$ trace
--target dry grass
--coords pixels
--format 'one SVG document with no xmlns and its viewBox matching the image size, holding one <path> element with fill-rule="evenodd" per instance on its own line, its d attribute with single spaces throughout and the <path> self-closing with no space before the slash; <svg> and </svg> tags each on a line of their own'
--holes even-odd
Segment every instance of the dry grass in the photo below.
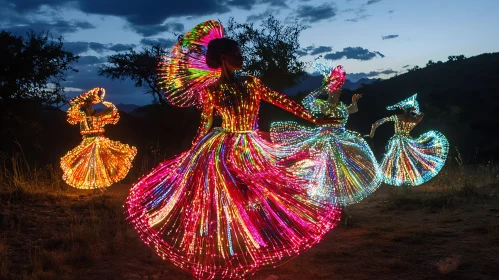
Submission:
<svg viewBox="0 0 499 280">
<path fill-rule="evenodd" d="M 499 276 L 499 200 L 497 196 L 499 189 L 498 166 L 491 163 L 484 165 L 467 165 L 450 162 L 439 175 L 429 183 L 414 189 L 393 188 L 385 186 L 363 202 L 349 207 L 342 224 L 325 236 L 321 243 L 289 263 L 275 269 L 258 272 L 254 279 L 490 279 Z M 0 279 L 190 279 L 190 276 L 168 262 L 159 259 L 141 242 L 133 229 L 125 220 L 123 201 L 130 185 L 113 185 L 107 194 L 99 196 L 89 195 L 90 191 L 77 191 L 67 188 L 60 179 L 60 172 L 49 168 L 41 169 L 31 169 L 22 161 L 22 157 L 5 158 L 0 177 Z M 137 167 L 148 169 L 154 160 Z"/>
</svg>

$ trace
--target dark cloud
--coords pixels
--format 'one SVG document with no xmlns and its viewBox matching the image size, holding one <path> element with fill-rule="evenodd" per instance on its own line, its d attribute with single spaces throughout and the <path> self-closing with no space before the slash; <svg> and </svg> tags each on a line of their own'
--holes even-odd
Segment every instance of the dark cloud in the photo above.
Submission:
<svg viewBox="0 0 499 280">
<path fill-rule="evenodd" d="M 145 94 L 143 89 L 135 87 L 133 82 L 129 80 L 119 81 L 121 80 L 112 80 L 103 76 L 98 76 L 99 64 L 93 64 L 91 65 L 83 65 L 78 67 L 79 72 L 67 76 L 67 81 L 63 83 L 63 87 L 69 87 L 77 89 L 81 89 L 81 91 L 67 91 L 67 97 L 70 98 L 79 95 L 85 91 L 98 86 L 106 88 L 106 100 L 110 101 L 116 104 L 120 103 L 135 104 L 141 105 L 150 104 L 152 100 L 151 95 Z"/>
<path fill-rule="evenodd" d="M 270 6 L 275 7 L 288 8 L 287 1 L 288 0 L 229 0 L 225 2 L 228 6 L 246 10 L 251 10 L 255 5 L 260 4 L 266 4 Z"/>
<path fill-rule="evenodd" d="M 157 35 L 164 32 L 182 32 L 184 29 L 184 25 L 181 23 L 175 23 L 171 22 L 173 23 L 167 23 L 160 25 L 132 25 L 131 27 L 134 31 L 143 36 L 148 37 Z"/>
<path fill-rule="evenodd" d="M 345 11 L 343 12 L 351 12 L 355 13 L 355 17 L 347 19 L 344 21 L 351 22 L 357 22 L 361 20 L 365 19 L 371 16 L 372 15 L 367 14 L 367 10 L 363 7 L 359 7 L 361 8 L 343 10 Z"/>
<path fill-rule="evenodd" d="M 306 5 L 302 5 L 298 7 L 299 8 L 295 11 L 296 17 L 306 22 L 310 23 L 314 23 L 321 20 L 330 19 L 336 16 L 337 12 L 337 8 L 331 3 L 327 3 L 319 6 Z"/>
<path fill-rule="evenodd" d="M 410 66 L 411 65 L 405 65 L 401 68 L 406 68 Z"/>
<path fill-rule="evenodd" d="M 395 38 L 399 37 L 399 35 L 388 35 L 386 36 L 382 36 L 382 40 L 392 39 Z"/>
<path fill-rule="evenodd" d="M 298 55 L 302 56 L 307 55 L 313 50 L 316 48 L 312 45 L 313 46 L 308 46 L 304 48 L 297 50 Z"/>
<path fill-rule="evenodd" d="M 10 31 L 17 35 L 23 35 L 32 30 L 37 33 L 44 31 L 49 31 L 53 36 L 57 37 L 66 34 L 75 32 L 82 29 L 91 29 L 96 27 L 88 22 L 78 21 L 74 21 L 58 20 L 53 22 L 45 21 L 26 21 L 22 23 L 16 22 L 10 22 L 3 24 L 2 29 Z"/>
<path fill-rule="evenodd" d="M 123 44 L 119 43 L 121 44 L 115 44 L 108 48 L 110 50 L 118 52 L 125 51 L 135 47 L 137 45 L 133 44 Z"/>
<path fill-rule="evenodd" d="M 89 42 L 64 42 L 63 46 L 65 50 L 69 51 L 75 54 L 78 54 L 83 53 L 89 50 Z"/>
<path fill-rule="evenodd" d="M 256 0 L 229 0 L 227 3 L 227 5 L 238 8 L 246 10 L 250 10 L 257 2 Z"/>
<path fill-rule="evenodd" d="M 326 59 L 333 60 L 338 60 L 343 58 L 350 59 L 360 60 L 365 61 L 370 60 L 376 57 L 377 56 L 384 57 L 384 55 L 377 51 L 370 51 L 361 47 L 347 47 L 340 51 L 336 52 L 327 54 L 323 57 Z"/>
<path fill-rule="evenodd" d="M 78 60 L 78 65 L 87 65 L 100 64 L 105 62 L 106 60 L 106 59 L 102 57 L 90 56 L 81 56 Z"/>
<path fill-rule="evenodd" d="M 296 52 L 299 56 L 303 56 L 308 55 L 308 52 L 301 50 L 297 50 Z"/>
<path fill-rule="evenodd" d="M 261 20 L 266 18 L 270 16 L 271 15 L 275 15 L 279 13 L 279 11 L 274 9 L 267 9 L 267 10 L 259 14 L 257 14 L 249 15 L 246 20 L 248 22 L 253 22 Z"/>
<path fill-rule="evenodd" d="M 108 45 L 95 42 L 86 42 L 79 41 L 75 42 L 64 42 L 64 49 L 71 52 L 75 54 L 78 54 L 86 52 L 90 50 L 93 50 L 99 53 L 101 53 L 106 50 L 108 50 Z"/>
<path fill-rule="evenodd" d="M 361 20 L 366 19 L 372 15 L 365 14 L 363 15 L 361 15 L 354 18 L 347 19 L 344 21 L 351 22 L 357 22 Z"/>
<path fill-rule="evenodd" d="M 390 14 L 394 13 L 394 10 L 389 10 L 388 13 Z"/>
<path fill-rule="evenodd" d="M 369 5 L 377 3 L 383 1 L 381 0 L 368 0 L 366 4 Z"/>
<path fill-rule="evenodd" d="M 229 8 L 223 1 L 215 0 L 192 0 L 176 1 L 168 5 L 166 2 L 155 0 L 124 0 L 117 3 L 114 1 L 90 0 L 77 0 L 78 6 L 83 12 L 104 15 L 112 15 L 124 18 L 133 25 L 147 25 L 162 24 L 167 18 L 186 16 L 199 16 L 223 13 L 228 12 Z"/>
<path fill-rule="evenodd" d="M 143 38 L 140 42 L 145 45 L 153 45 L 160 44 L 167 47 L 172 47 L 176 42 L 177 44 L 177 40 L 173 39 L 157 38 L 156 39 Z"/>
<path fill-rule="evenodd" d="M 315 55 L 327 52 L 331 52 L 332 51 L 332 47 L 328 46 L 321 46 L 317 47 L 311 50 L 310 55 Z"/>
<path fill-rule="evenodd" d="M 103 44 L 95 42 L 89 42 L 89 47 L 90 49 L 100 53 L 108 49 L 108 45 Z"/>
<path fill-rule="evenodd" d="M 351 82 L 355 82 L 361 79 L 366 78 L 373 78 L 383 74 L 388 75 L 395 74 L 398 72 L 391 69 L 385 69 L 387 70 L 377 71 L 371 71 L 368 73 L 361 72 L 359 73 L 347 73 L 347 79 L 351 81 Z"/>
</svg>

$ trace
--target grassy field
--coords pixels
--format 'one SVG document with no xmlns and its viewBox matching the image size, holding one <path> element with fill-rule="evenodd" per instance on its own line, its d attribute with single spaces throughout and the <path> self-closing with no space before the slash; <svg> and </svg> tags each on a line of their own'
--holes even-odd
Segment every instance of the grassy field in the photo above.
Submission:
<svg viewBox="0 0 499 280">
<path fill-rule="evenodd" d="M 499 279 L 499 167 L 493 164 L 481 165 L 465 165 L 458 161 L 451 161 L 434 180 L 420 187 L 408 189 L 383 186 L 369 198 L 346 209 L 341 225 L 329 232 L 318 245 L 279 268 L 259 271 L 252 279 L 353 279 Z M 6 158 L 0 174 L 0 279 L 192 279 L 189 275 L 153 254 L 139 239 L 132 227 L 125 221 L 123 202 L 130 184 L 114 184 L 104 195 L 92 195 L 90 191 L 81 191 L 69 188 L 61 181 L 60 171 L 50 167 L 39 170 L 29 169 L 20 158 Z"/>
</svg>

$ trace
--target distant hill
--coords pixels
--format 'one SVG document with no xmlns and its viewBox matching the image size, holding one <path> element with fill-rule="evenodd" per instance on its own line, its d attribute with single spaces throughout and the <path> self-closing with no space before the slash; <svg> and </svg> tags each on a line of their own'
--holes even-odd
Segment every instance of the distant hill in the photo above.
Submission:
<svg viewBox="0 0 499 280">
<path fill-rule="evenodd" d="M 117 107 L 119 111 L 121 111 L 125 112 L 130 113 L 136 109 L 140 107 L 140 106 L 133 104 L 126 104 L 120 103 L 115 106 Z"/>
<path fill-rule="evenodd" d="M 308 92 L 320 87 L 323 81 L 323 76 L 309 75 L 303 79 L 300 83 L 292 87 L 283 91 L 288 95 L 292 95 L 290 96 L 296 95 L 301 92 Z M 348 72 L 347 74 L 347 79 L 343 88 L 350 90 L 355 90 L 359 88 L 364 84 L 370 84 L 378 79 L 373 79 L 363 78 L 355 82 L 351 82 L 348 78 Z"/>
<path fill-rule="evenodd" d="M 413 135 L 416 136 L 423 132 L 433 129 L 440 131 L 448 137 L 451 147 L 451 152 L 455 154 L 456 148 L 465 158 L 481 160 L 499 159 L 499 143 L 496 136 L 499 125 L 499 52 L 475 56 L 462 60 L 435 64 L 388 79 L 372 83 L 356 90 L 356 92 L 362 93 L 363 97 L 359 104 L 360 112 L 350 117 L 349 126 L 359 130 L 363 133 L 367 133 L 375 120 L 397 113 L 393 111 L 387 111 L 385 107 L 396 103 L 417 92 L 421 110 L 425 115 L 423 120 L 415 129 Z M 380 152 L 384 150 L 383 145 L 393 133 L 393 125 L 386 124 L 379 129 L 380 134 L 371 142 L 379 148 Z"/>
</svg>

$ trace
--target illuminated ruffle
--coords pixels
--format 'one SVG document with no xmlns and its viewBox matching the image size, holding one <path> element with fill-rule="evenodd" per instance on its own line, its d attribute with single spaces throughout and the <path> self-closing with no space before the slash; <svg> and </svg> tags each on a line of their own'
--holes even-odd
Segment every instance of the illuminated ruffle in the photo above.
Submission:
<svg viewBox="0 0 499 280">
<path fill-rule="evenodd" d="M 178 43 L 173 46 L 170 54 L 166 62 L 162 63 L 159 68 L 159 85 L 163 90 L 168 101 L 175 106 L 184 107 L 197 106 L 202 103 L 201 89 L 217 80 L 220 76 L 220 69 L 212 69 L 207 66 L 206 61 L 206 54 L 208 44 L 211 40 L 224 37 L 224 28 L 218 21 L 210 20 L 197 25 L 183 36 L 179 39 Z"/>
<path fill-rule="evenodd" d="M 130 220 L 145 243 L 152 247 L 159 256 L 170 261 L 199 278 L 206 279 L 220 278 L 229 279 L 246 278 L 262 267 L 273 267 L 299 254 L 319 241 L 323 235 L 337 224 L 340 217 L 340 208 L 310 200 L 302 187 L 303 181 L 295 177 L 277 162 L 275 147 L 264 140 L 255 132 L 230 133 L 220 128 L 215 128 L 194 145 L 191 150 L 171 159 L 165 161 L 134 185 L 126 201 Z"/>
<path fill-rule="evenodd" d="M 132 162 L 137 152 L 136 148 L 119 142 L 110 140 L 103 136 L 87 137 L 75 148 L 66 154 L 61 160 L 61 167 L 63 171 L 63 180 L 68 184 L 76 188 L 83 189 L 91 189 L 104 188 L 123 179 L 127 174 L 129 170 L 132 166 Z"/>
<path fill-rule="evenodd" d="M 387 151 L 381 164 L 381 168 L 385 183 L 396 186 L 408 185 L 409 186 L 418 186 L 432 179 L 442 168 L 446 160 L 449 148 L 448 141 L 444 135 L 436 131 L 430 131 L 415 139 L 409 136 L 401 135 L 394 135 L 389 141 L 387 147 Z"/>
<path fill-rule="evenodd" d="M 296 153 L 309 150 L 310 158 L 299 161 L 293 165 L 292 169 L 295 174 L 312 182 L 307 188 L 308 193 L 312 198 L 327 201 L 335 205 L 345 206 L 359 202 L 374 192 L 379 186 L 382 180 L 378 164 L 370 148 L 364 139 L 357 133 L 345 130 L 343 126 L 322 126 L 311 128 L 305 127 L 293 122 L 272 123 L 271 130 L 271 137 L 273 142 L 279 144 L 290 153 Z"/>
</svg>

